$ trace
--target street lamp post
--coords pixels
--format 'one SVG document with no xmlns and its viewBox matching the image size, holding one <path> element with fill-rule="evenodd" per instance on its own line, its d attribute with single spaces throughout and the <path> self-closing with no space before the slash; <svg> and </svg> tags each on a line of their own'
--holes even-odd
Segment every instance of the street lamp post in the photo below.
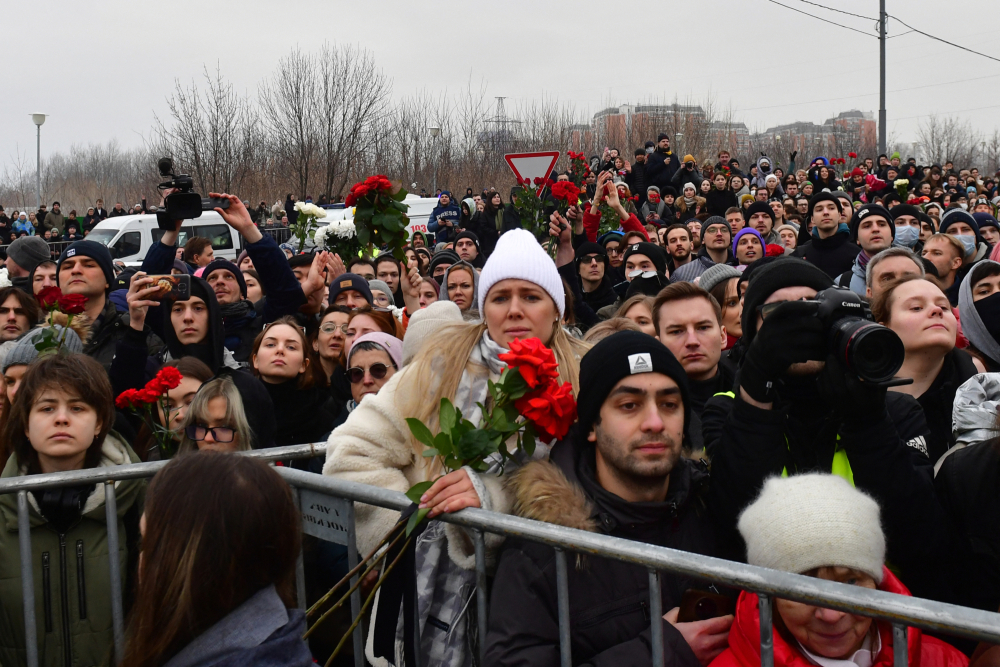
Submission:
<svg viewBox="0 0 1000 667">
<path fill-rule="evenodd" d="M 684 132 L 675 132 L 675 142 L 674 150 L 679 153 L 681 149 L 680 150 L 681 141 L 684 136 Z"/>
<path fill-rule="evenodd" d="M 438 159 L 436 148 L 436 142 L 442 128 L 436 126 L 432 126 L 428 128 L 432 137 L 432 151 L 434 163 L 432 186 L 432 191 L 436 196 L 437 188 L 437 181 Z"/>
<path fill-rule="evenodd" d="M 40 209 L 41 203 L 40 174 L 40 130 L 41 126 L 46 120 L 47 114 L 41 113 L 31 113 L 32 119 L 37 129 L 37 141 L 36 164 L 36 210 Z"/>
</svg>

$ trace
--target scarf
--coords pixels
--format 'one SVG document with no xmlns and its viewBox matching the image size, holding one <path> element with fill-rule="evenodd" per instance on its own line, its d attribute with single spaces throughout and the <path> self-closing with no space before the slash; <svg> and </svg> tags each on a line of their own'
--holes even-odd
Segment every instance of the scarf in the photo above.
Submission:
<svg viewBox="0 0 1000 667">
<path fill-rule="evenodd" d="M 695 198 L 682 197 L 687 207 L 692 207 L 695 203 Z"/>
<path fill-rule="evenodd" d="M 454 404 L 462 413 L 465 418 L 478 426 L 482 417 L 482 412 L 477 404 L 485 404 L 488 394 L 488 377 L 480 373 L 471 374 L 467 368 L 463 374 L 456 392 Z M 499 356 L 509 351 L 493 341 L 488 332 L 484 331 L 482 337 L 470 354 L 469 362 L 484 367 L 488 369 L 490 378 L 496 380 L 506 367 L 506 363 L 500 360 Z"/>
</svg>

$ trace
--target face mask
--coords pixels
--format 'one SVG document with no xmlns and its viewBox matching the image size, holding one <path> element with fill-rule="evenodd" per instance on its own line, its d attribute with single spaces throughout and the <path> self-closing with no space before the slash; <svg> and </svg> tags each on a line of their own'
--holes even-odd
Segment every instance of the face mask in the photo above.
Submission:
<svg viewBox="0 0 1000 667">
<path fill-rule="evenodd" d="M 992 335 L 994 339 L 1000 341 L 1000 293 L 995 293 L 985 298 L 974 302 L 974 306 L 987 331 Z"/>
<path fill-rule="evenodd" d="M 966 256 L 972 255 L 976 248 L 976 240 L 974 236 L 952 234 L 952 236 L 960 241 L 964 247 Z"/>
<path fill-rule="evenodd" d="M 916 227 L 909 226 L 897 227 L 895 230 L 895 237 L 892 245 L 898 247 L 913 248 L 919 237 L 919 231 Z"/>
<path fill-rule="evenodd" d="M 966 203 L 959 203 L 959 206 L 964 210 L 968 210 L 968 204 Z"/>
</svg>

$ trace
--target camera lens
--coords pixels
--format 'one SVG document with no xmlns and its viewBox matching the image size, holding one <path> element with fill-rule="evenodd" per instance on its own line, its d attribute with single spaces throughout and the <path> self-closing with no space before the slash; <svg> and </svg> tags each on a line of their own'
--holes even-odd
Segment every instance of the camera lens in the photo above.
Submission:
<svg viewBox="0 0 1000 667">
<path fill-rule="evenodd" d="M 863 381 L 877 383 L 885 382 L 891 380 L 902 366 L 905 355 L 903 344 L 895 332 L 881 325 L 858 318 L 844 318 L 834 323 L 832 341 L 832 353 Z"/>
</svg>

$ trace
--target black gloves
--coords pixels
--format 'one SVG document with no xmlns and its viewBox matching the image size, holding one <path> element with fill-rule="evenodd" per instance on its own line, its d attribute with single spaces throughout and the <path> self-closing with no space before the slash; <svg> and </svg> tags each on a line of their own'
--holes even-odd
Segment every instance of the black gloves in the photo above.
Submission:
<svg viewBox="0 0 1000 667">
<path fill-rule="evenodd" d="M 794 161 L 797 154 L 797 151 L 793 151 L 790 155 L 791 162 L 792 161 Z"/>
<path fill-rule="evenodd" d="M 739 384 L 751 398 L 762 403 L 773 402 L 775 398 L 773 387 L 774 382 L 784 375 L 792 364 L 812 360 L 823 360 L 827 357 L 826 344 L 827 332 L 815 314 L 815 304 L 798 301 L 781 304 L 766 316 L 744 359 L 739 371 Z"/>
<path fill-rule="evenodd" d="M 867 427 L 879 421 L 885 415 L 887 386 L 862 381 L 844 367 L 834 356 L 830 355 L 826 361 L 826 366 L 818 380 L 819 390 L 826 404 L 834 407 L 846 427 L 855 429 Z"/>
</svg>

